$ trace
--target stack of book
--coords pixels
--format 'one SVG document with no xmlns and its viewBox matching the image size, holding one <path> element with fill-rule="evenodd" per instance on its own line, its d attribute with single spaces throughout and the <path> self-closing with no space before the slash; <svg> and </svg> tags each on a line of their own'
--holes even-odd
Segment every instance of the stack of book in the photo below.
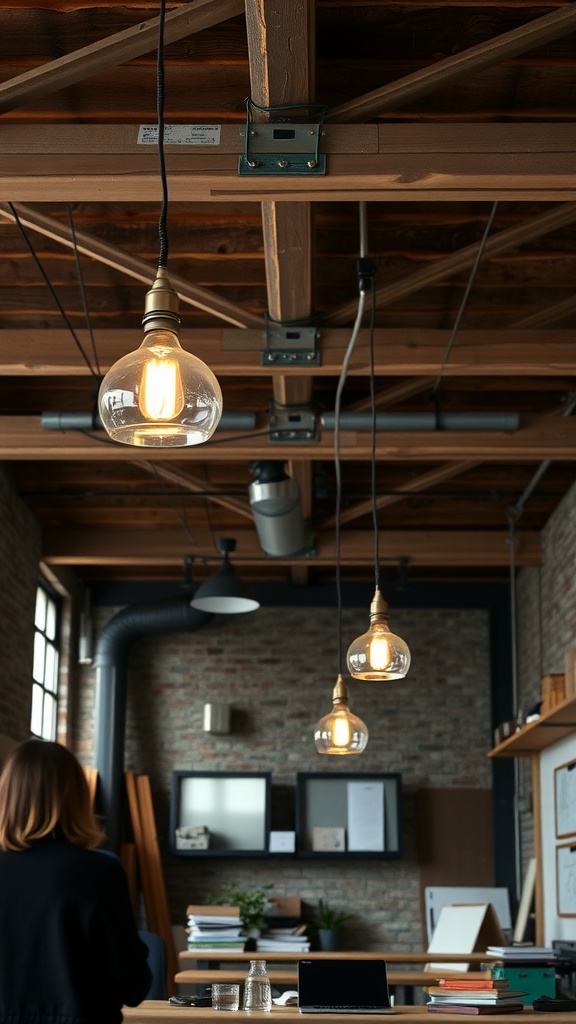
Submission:
<svg viewBox="0 0 576 1024">
<path fill-rule="evenodd" d="M 495 957 L 499 960 L 511 963 L 516 963 L 520 961 L 533 963 L 546 962 L 556 959 L 556 954 L 553 948 L 549 947 L 525 945 L 517 945 L 515 946 L 488 946 L 487 951 L 487 955 L 491 957 Z"/>
<path fill-rule="evenodd" d="M 300 924 L 293 927 L 279 928 L 268 928 L 261 936 L 256 939 L 256 948 L 258 952 L 308 952 L 310 948 L 310 942 L 306 932 L 306 924 Z"/>
<path fill-rule="evenodd" d="M 448 978 L 439 980 L 438 984 L 427 989 L 430 998 L 426 1008 L 432 1012 L 463 1014 L 477 1014 L 515 1012 L 524 1010 L 521 998 L 525 992 L 509 990 L 509 980 L 503 979 L 467 980 L 463 978 Z"/>
<path fill-rule="evenodd" d="M 187 948 L 198 953 L 208 952 L 244 951 L 245 938 L 242 934 L 242 924 L 239 907 L 223 906 L 200 906 L 190 905 L 187 909 Z"/>
</svg>

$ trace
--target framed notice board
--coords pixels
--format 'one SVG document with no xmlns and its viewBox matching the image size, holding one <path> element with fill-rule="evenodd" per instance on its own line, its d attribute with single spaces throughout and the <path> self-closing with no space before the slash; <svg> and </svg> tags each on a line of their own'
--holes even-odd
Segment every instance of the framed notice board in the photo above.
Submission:
<svg viewBox="0 0 576 1024">
<path fill-rule="evenodd" d="M 576 917 L 576 841 L 572 844 L 560 845 L 556 847 L 556 873 L 557 895 L 557 912 L 559 917 Z"/>
<path fill-rule="evenodd" d="M 555 837 L 559 839 L 571 836 L 576 836 L 576 759 L 554 768 Z"/>
</svg>

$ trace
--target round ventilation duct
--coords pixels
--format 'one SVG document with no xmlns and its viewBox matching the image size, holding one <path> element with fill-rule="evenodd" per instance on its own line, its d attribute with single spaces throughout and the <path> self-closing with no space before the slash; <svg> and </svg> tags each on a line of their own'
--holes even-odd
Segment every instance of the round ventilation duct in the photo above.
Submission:
<svg viewBox="0 0 576 1024">
<path fill-rule="evenodd" d="M 277 557 L 282 557 L 296 554 L 305 547 L 304 525 L 302 517 L 298 484 L 287 475 L 281 462 L 268 460 L 250 463 L 250 470 L 254 475 L 254 479 L 249 488 L 249 497 L 260 545 L 266 554 Z"/>
</svg>

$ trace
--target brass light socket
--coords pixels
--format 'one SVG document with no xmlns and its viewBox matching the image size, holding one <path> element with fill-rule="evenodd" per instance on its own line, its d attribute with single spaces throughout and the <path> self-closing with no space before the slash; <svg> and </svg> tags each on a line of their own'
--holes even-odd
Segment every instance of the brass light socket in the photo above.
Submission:
<svg viewBox="0 0 576 1024">
<path fill-rule="evenodd" d="M 167 270 L 159 266 L 155 280 L 145 297 L 145 310 L 142 322 L 146 332 L 153 330 L 168 330 L 178 334 L 178 328 L 181 322 L 179 315 L 179 302 L 177 293 L 171 284 Z"/>
<path fill-rule="evenodd" d="M 379 588 L 377 587 L 372 601 L 370 607 L 370 621 L 371 623 L 381 622 L 387 625 L 389 616 L 389 610 L 387 602 L 385 601 Z"/>
</svg>

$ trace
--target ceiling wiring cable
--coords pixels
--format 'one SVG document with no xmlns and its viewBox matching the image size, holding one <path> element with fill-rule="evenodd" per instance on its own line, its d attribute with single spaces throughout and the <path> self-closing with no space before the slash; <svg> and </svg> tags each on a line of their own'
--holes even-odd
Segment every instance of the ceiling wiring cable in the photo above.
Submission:
<svg viewBox="0 0 576 1024">
<path fill-rule="evenodd" d="M 98 378 L 102 376 L 88 305 L 83 272 L 77 242 L 75 226 L 73 218 L 71 204 L 67 203 L 67 209 L 69 224 L 73 246 L 78 281 L 84 312 L 87 329 L 91 344 L 93 360 L 97 372 Z"/>
<path fill-rule="evenodd" d="M 82 358 L 86 364 L 93 378 L 99 379 L 87 356 L 75 330 L 37 254 L 21 221 L 16 208 L 10 201 L 8 205 L 30 253 L 48 289 L 59 312 L 68 328 Z"/>
<path fill-rule="evenodd" d="M 431 390 L 432 395 L 437 394 L 445 370 L 448 363 L 461 321 L 468 302 L 473 283 L 475 279 L 493 223 L 498 206 L 498 201 L 494 201 L 478 249 L 459 308 L 447 345 L 444 357 L 436 380 Z"/>
</svg>

